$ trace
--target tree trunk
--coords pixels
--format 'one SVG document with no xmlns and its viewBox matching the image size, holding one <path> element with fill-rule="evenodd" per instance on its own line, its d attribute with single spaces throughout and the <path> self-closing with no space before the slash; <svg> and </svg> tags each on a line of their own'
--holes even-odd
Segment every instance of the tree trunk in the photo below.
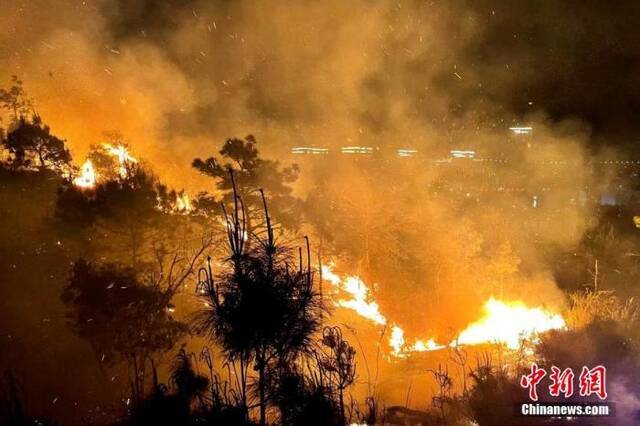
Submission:
<svg viewBox="0 0 640 426">
<path fill-rule="evenodd" d="M 266 426 L 266 415 L 265 380 L 265 364 L 262 359 L 258 359 L 259 383 L 259 389 L 260 421 L 260 426 Z"/>
<path fill-rule="evenodd" d="M 43 156 L 42 149 L 40 148 L 39 147 L 37 151 L 38 155 L 38 158 L 40 163 L 40 167 L 43 168 L 45 167 L 45 162 Z"/>
<path fill-rule="evenodd" d="M 240 370 L 241 378 L 241 398 L 244 412 L 246 420 L 248 420 L 248 410 L 247 406 L 246 387 L 246 382 L 247 380 L 245 372 L 246 372 L 246 362 L 243 355 L 240 359 L 240 363 L 241 371 Z"/>
<path fill-rule="evenodd" d="M 340 388 L 339 393 L 340 412 L 341 420 L 341 424 L 345 424 L 346 423 L 345 414 L 344 404 L 343 395 L 343 390 L 344 389 Z"/>
</svg>

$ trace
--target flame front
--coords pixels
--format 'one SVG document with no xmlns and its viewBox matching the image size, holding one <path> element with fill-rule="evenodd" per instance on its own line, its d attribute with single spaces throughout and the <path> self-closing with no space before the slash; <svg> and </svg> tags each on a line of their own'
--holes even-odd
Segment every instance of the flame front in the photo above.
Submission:
<svg viewBox="0 0 640 426">
<path fill-rule="evenodd" d="M 423 340 L 417 340 L 411 345 L 407 345 L 404 337 L 404 333 L 403 329 L 396 325 L 394 325 L 391 330 L 391 335 L 389 341 L 389 345 L 392 349 L 391 354 L 396 357 L 400 358 L 404 358 L 413 352 L 425 352 L 443 349 L 447 346 L 436 343 L 434 339 L 431 338 L 425 341 Z"/>
<path fill-rule="evenodd" d="M 483 309 L 484 317 L 473 323 L 461 332 L 458 337 L 451 345 L 470 345 L 486 343 L 497 343 L 506 345 L 510 349 L 518 349 L 522 339 L 534 339 L 536 334 L 555 329 L 563 329 L 567 326 L 561 315 L 552 313 L 541 308 L 529 308 L 522 302 L 504 302 L 491 297 L 485 304 Z"/>
<path fill-rule="evenodd" d="M 445 348 L 445 346 L 440 344 L 436 343 L 434 339 L 431 338 L 426 341 L 418 340 L 410 347 L 410 351 L 415 352 L 422 352 L 438 350 Z"/>
<path fill-rule="evenodd" d="M 93 188 L 96 183 L 96 173 L 92 163 L 90 160 L 86 160 L 81 169 L 81 174 L 73 180 L 74 185 L 80 188 Z"/>
<path fill-rule="evenodd" d="M 466 327 L 449 346 L 488 344 L 502 344 L 513 350 L 520 348 L 522 339 L 535 340 L 537 334 L 554 329 L 563 329 L 567 326 L 561 315 L 550 312 L 540 307 L 532 308 L 526 306 L 522 301 L 506 302 L 490 297 L 483 306 L 483 317 Z M 333 284 L 336 290 L 334 300 L 335 305 L 353 310 L 361 316 L 379 325 L 386 325 L 388 320 L 380 311 L 379 306 L 373 298 L 369 289 L 362 279 L 353 275 L 343 279 L 333 272 L 332 265 L 322 267 L 322 277 Z M 432 338 L 424 340 L 416 340 L 409 344 L 405 338 L 403 329 L 397 325 L 392 323 L 390 337 L 388 343 L 393 356 L 403 358 L 414 352 L 423 352 L 444 349 L 447 345 L 439 344 Z M 340 298 L 346 294 L 352 297 L 348 299 Z"/>
<path fill-rule="evenodd" d="M 344 279 L 333 272 L 333 264 L 322 267 L 322 278 L 332 283 L 336 290 L 335 295 L 339 297 L 345 294 L 351 296 L 349 299 L 339 298 L 333 301 L 335 305 L 353 310 L 362 317 L 367 319 L 378 325 L 386 325 L 388 321 L 384 315 L 380 312 L 379 304 L 373 299 L 369 289 L 365 282 L 358 276 L 352 275 Z M 419 340 L 415 341 L 412 345 L 407 345 L 404 336 L 404 330 L 394 323 L 391 328 L 391 334 L 388 342 L 392 355 L 400 358 L 405 357 L 411 352 L 421 352 L 441 349 L 445 347 L 437 344 L 432 338 L 425 341 Z"/>
<path fill-rule="evenodd" d="M 340 291 L 352 297 L 348 299 L 341 298 L 335 301 L 336 306 L 339 306 L 354 310 L 361 316 L 372 321 L 377 324 L 381 325 L 385 325 L 387 320 L 380 312 L 378 304 L 372 299 L 369 289 L 362 279 L 356 276 L 349 276 L 343 280 L 332 271 L 332 266 L 322 266 L 323 279 L 327 279 L 330 282 Z"/>
</svg>

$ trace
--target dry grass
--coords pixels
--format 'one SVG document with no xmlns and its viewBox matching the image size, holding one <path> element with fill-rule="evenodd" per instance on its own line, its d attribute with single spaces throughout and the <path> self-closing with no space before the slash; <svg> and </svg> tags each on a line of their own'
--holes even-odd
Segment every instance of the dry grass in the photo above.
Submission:
<svg viewBox="0 0 640 426">
<path fill-rule="evenodd" d="M 586 292 L 577 292 L 570 295 L 570 307 L 565 314 L 565 319 L 569 327 L 573 329 L 580 329 L 595 321 L 613 321 L 628 326 L 632 326 L 638 321 L 640 313 L 640 306 L 636 300 L 632 298 L 622 301 L 615 295 L 613 291 L 588 291 Z"/>
</svg>

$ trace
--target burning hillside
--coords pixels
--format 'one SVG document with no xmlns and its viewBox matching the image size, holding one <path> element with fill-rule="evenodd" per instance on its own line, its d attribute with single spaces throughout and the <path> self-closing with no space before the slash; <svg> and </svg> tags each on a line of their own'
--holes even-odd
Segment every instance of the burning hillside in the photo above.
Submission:
<svg viewBox="0 0 640 426">
<path fill-rule="evenodd" d="M 521 301 L 500 301 L 492 296 L 483 303 L 482 316 L 459 332 L 454 340 L 449 343 L 438 343 L 431 337 L 406 340 L 404 330 L 392 321 L 390 321 L 380 312 L 380 308 L 367 284 L 361 278 L 352 275 L 343 279 L 333 271 L 333 266 L 325 266 L 322 270 L 322 277 L 332 284 L 331 297 L 335 306 L 352 310 L 358 315 L 380 326 L 390 326 L 390 335 L 388 341 L 391 355 L 402 358 L 414 352 L 425 352 L 466 345 L 494 344 L 503 345 L 512 350 L 519 349 L 523 340 L 536 341 L 538 334 L 552 330 L 561 330 L 567 327 L 561 315 L 546 310 L 540 307 L 528 307 Z"/>
<path fill-rule="evenodd" d="M 572 408 L 542 422 L 563 423 L 565 417 L 598 416 L 596 424 L 640 423 L 640 288 L 640 186 L 638 56 L 640 8 L 637 2 L 512 2 L 339 1 L 273 2 L 184 0 L 33 0 L 3 2 L 0 12 L 0 281 L 0 424 L 317 426 L 384 425 L 493 426 L 527 422 L 512 409 Z M 617 413 L 580 413 L 579 409 L 609 409 L 615 402 Z"/>
</svg>

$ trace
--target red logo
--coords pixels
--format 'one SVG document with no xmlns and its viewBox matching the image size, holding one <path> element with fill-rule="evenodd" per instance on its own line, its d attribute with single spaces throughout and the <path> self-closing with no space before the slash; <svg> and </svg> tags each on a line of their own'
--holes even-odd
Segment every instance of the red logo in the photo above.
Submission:
<svg viewBox="0 0 640 426">
<path fill-rule="evenodd" d="M 533 363 L 531 367 L 531 373 L 527 375 L 522 376 L 520 381 L 520 385 L 524 388 L 529 388 L 529 398 L 534 401 L 538 400 L 537 390 L 537 386 L 540 382 L 547 374 L 545 370 L 538 368 L 537 364 Z"/>
<path fill-rule="evenodd" d="M 579 377 L 579 396 L 585 396 L 597 395 L 601 400 L 607 399 L 606 382 L 606 367 L 599 365 L 593 368 L 583 367 Z M 562 396 L 569 399 L 574 393 L 574 384 L 575 374 L 571 368 L 566 368 L 563 370 L 553 365 L 549 377 L 551 383 L 548 388 L 550 396 L 557 397 Z M 546 370 L 533 363 L 529 374 L 521 375 L 520 385 L 529 391 L 529 397 L 533 402 L 538 400 L 537 386 L 547 374 Z"/>
<path fill-rule="evenodd" d="M 589 396 L 593 394 L 597 395 L 602 400 L 607 399 L 606 384 L 606 367 L 599 365 L 589 370 L 586 366 L 583 367 L 579 378 L 580 386 L 579 392 L 581 396 Z"/>
</svg>

